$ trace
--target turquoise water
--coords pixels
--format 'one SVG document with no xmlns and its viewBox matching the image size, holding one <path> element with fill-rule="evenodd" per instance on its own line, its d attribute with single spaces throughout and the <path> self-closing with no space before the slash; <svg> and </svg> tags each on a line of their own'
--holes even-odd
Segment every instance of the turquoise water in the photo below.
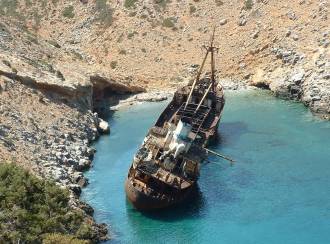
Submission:
<svg viewBox="0 0 330 244">
<path fill-rule="evenodd" d="M 234 158 L 237 162 L 232 166 L 227 162 L 214 157 L 210 157 L 211 162 L 202 168 L 199 183 L 199 193 L 196 200 L 175 210 L 145 215 L 133 209 L 125 199 L 124 182 L 132 157 L 149 128 L 167 103 L 144 104 L 127 108 L 114 113 L 110 120 L 111 128 L 111 135 L 102 137 L 95 145 L 97 149 L 93 168 L 85 174 L 90 180 L 90 184 L 83 192 L 83 198 L 94 207 L 96 221 L 108 223 L 113 239 L 110 243 L 233 243 L 237 244 L 262 243 L 296 243 L 330 243 L 330 122 L 322 121 L 314 117 L 300 104 L 276 99 L 263 92 L 251 92 L 227 93 L 227 101 L 220 129 L 221 141 L 212 148 Z"/>
</svg>

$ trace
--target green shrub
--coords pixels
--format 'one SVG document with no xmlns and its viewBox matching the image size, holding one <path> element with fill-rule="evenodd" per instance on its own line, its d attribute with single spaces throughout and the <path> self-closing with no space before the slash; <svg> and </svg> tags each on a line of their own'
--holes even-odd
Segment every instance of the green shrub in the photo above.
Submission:
<svg viewBox="0 0 330 244">
<path fill-rule="evenodd" d="M 137 12 L 135 11 L 133 11 L 129 13 L 129 17 L 133 17 L 136 16 Z"/>
<path fill-rule="evenodd" d="M 162 9 L 166 8 L 166 5 L 171 1 L 169 0 L 154 0 L 154 3 L 158 6 L 164 8 Z"/>
<path fill-rule="evenodd" d="M 135 8 L 135 3 L 138 1 L 136 0 L 125 0 L 124 5 L 124 7 L 128 9 L 131 8 Z"/>
<path fill-rule="evenodd" d="M 10 33 L 9 29 L 5 26 L 7 25 L 4 25 L 4 24 L 0 22 L 0 31 L 3 32 L 7 33 L 8 35 Z"/>
<path fill-rule="evenodd" d="M 135 35 L 139 33 L 135 31 L 128 33 L 127 37 L 128 39 L 132 39 L 134 36 Z"/>
<path fill-rule="evenodd" d="M 169 28 L 171 28 L 175 27 L 175 23 L 173 19 L 174 18 L 167 18 L 163 20 L 162 26 Z"/>
<path fill-rule="evenodd" d="M 0 0 L 0 14 L 11 16 L 16 16 L 16 18 L 18 14 L 17 10 L 18 6 L 18 0 Z"/>
<path fill-rule="evenodd" d="M 190 14 L 191 14 L 195 13 L 197 9 L 196 8 L 194 5 L 190 5 Z"/>
<path fill-rule="evenodd" d="M 222 6 L 224 3 L 220 0 L 215 0 L 216 6 Z"/>
<path fill-rule="evenodd" d="M 111 61 L 110 66 L 113 70 L 114 69 L 117 67 L 117 61 Z"/>
<path fill-rule="evenodd" d="M 244 9 L 249 10 L 251 10 L 253 6 L 253 0 L 245 0 L 244 7 Z"/>
<path fill-rule="evenodd" d="M 57 6 L 59 0 L 52 0 L 52 4 L 56 6 Z"/>
<path fill-rule="evenodd" d="M 55 233 L 51 234 L 48 234 L 44 235 L 43 240 L 43 244 L 81 244 L 87 244 L 90 242 L 86 241 L 77 239 L 75 236 L 71 235 L 66 235 Z"/>
<path fill-rule="evenodd" d="M 47 40 L 48 43 L 53 46 L 57 48 L 61 48 L 62 47 L 58 44 L 59 43 L 54 40 Z"/>
<path fill-rule="evenodd" d="M 92 229 L 90 225 L 85 224 L 81 224 L 76 234 L 79 238 L 83 239 L 87 239 L 91 236 L 93 235 Z"/>
<path fill-rule="evenodd" d="M 69 203 L 69 191 L 60 188 L 51 182 L 42 180 L 30 174 L 26 171 L 12 164 L 0 163 L 0 243 L 16 243 L 21 242 L 36 243 L 40 243 L 46 234 L 56 233 L 69 234 L 77 238 L 81 237 L 81 229 L 85 228 L 84 218 L 82 212 L 70 208 Z M 92 238 L 84 232 L 83 237 L 87 239 Z"/>
<path fill-rule="evenodd" d="M 126 50 L 122 49 L 118 52 L 120 53 L 118 54 L 125 55 L 127 54 Z"/>
<path fill-rule="evenodd" d="M 107 0 L 96 0 L 96 6 L 97 16 L 96 20 L 100 22 L 101 23 L 103 27 L 107 28 L 107 27 L 111 26 L 111 25 L 113 21 L 113 10 L 107 4 Z"/>
<path fill-rule="evenodd" d="M 83 60 L 83 56 L 78 52 L 75 50 L 71 50 L 72 55 L 73 53 L 74 59 Z"/>
<path fill-rule="evenodd" d="M 27 37 L 27 38 L 31 43 L 38 44 L 38 40 L 37 36 L 32 34 L 28 34 Z"/>
<path fill-rule="evenodd" d="M 100 11 L 106 8 L 107 6 L 107 0 L 96 0 L 95 5 L 96 3 L 96 8 L 99 12 Z"/>
<path fill-rule="evenodd" d="M 29 7 L 33 6 L 32 5 L 32 4 L 31 0 L 25 0 L 25 5 Z"/>
<path fill-rule="evenodd" d="M 67 18 L 72 18 L 74 17 L 74 13 L 73 10 L 74 12 L 74 7 L 70 5 L 70 6 L 65 7 L 62 13 L 63 16 Z"/>
</svg>

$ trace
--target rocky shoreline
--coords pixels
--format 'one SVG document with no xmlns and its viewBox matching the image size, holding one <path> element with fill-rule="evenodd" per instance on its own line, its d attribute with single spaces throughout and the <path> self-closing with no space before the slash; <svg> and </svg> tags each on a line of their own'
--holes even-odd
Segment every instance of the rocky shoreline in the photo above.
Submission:
<svg viewBox="0 0 330 244">
<path fill-rule="evenodd" d="M 159 102 L 167 100 L 172 97 L 175 91 L 176 90 L 170 89 L 168 89 L 164 91 L 150 91 L 132 95 L 120 96 L 120 95 L 113 98 L 109 105 L 111 110 L 115 111 L 124 107 L 140 104 L 144 102 Z"/>
<path fill-rule="evenodd" d="M 250 84 L 259 87 L 271 90 L 275 96 L 285 99 L 289 99 L 302 102 L 307 107 L 316 115 L 324 119 L 330 119 L 330 68 L 329 55 L 326 47 L 320 51 L 315 50 L 314 55 L 314 60 L 307 60 L 303 54 L 294 51 L 279 47 L 273 48 L 273 52 L 277 59 L 282 63 L 275 69 L 264 73 L 262 77 L 255 77 Z M 323 34 L 325 39 L 328 35 L 328 31 Z"/>
<path fill-rule="evenodd" d="M 97 242 L 108 239 L 107 232 L 107 226 L 104 224 L 97 224 L 92 217 L 94 212 L 91 206 L 79 199 L 81 192 L 81 188 L 88 184 L 88 180 L 84 177 L 83 172 L 89 169 L 92 165 L 93 154 L 97 151 L 91 146 L 91 142 L 97 139 L 100 134 L 109 132 L 109 128 L 106 122 L 98 118 L 97 114 L 92 112 L 89 107 L 77 100 L 73 99 L 70 100 L 60 94 L 49 91 L 43 91 L 26 85 L 17 80 L 0 76 L 0 162 L 12 162 L 23 167 L 42 179 L 52 180 L 59 186 L 70 190 L 70 206 L 75 209 L 80 209 L 83 213 L 86 222 L 90 224 L 92 231 L 92 241 Z"/>
<path fill-rule="evenodd" d="M 160 102 L 165 101 L 171 98 L 176 90 L 176 88 L 171 87 L 169 88 L 164 88 L 160 90 L 150 90 L 136 94 L 126 95 L 119 95 L 113 96 L 108 104 L 111 110 L 115 111 L 122 108 L 129 106 L 140 104 L 144 102 Z M 258 89 L 253 86 L 248 86 L 247 84 L 237 80 L 225 79 L 221 79 L 220 82 L 225 90 L 232 90 L 236 91 L 250 89 Z"/>
</svg>

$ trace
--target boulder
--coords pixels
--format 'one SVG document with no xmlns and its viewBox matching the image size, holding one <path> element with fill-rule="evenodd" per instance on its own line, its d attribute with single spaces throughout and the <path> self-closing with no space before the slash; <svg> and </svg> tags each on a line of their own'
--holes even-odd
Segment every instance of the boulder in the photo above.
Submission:
<svg viewBox="0 0 330 244">
<path fill-rule="evenodd" d="M 227 19 L 224 19 L 220 20 L 219 24 L 222 25 L 223 25 L 227 24 L 228 20 Z"/>
<path fill-rule="evenodd" d="M 80 158 L 78 165 L 77 164 L 76 168 L 78 171 L 83 171 L 89 169 L 91 165 L 91 160 L 83 158 L 81 160 Z"/>
<path fill-rule="evenodd" d="M 91 216 L 93 215 L 94 211 L 94 209 L 88 204 L 84 202 L 80 201 L 78 203 L 80 209 L 81 209 L 87 214 Z"/>
<path fill-rule="evenodd" d="M 104 134 L 109 134 L 110 132 L 110 127 L 108 123 L 109 122 L 104 121 L 103 119 L 99 118 L 98 129 L 99 133 Z"/>
<path fill-rule="evenodd" d="M 274 92 L 275 96 L 283 98 L 289 98 L 289 91 L 288 82 L 284 79 L 277 79 L 272 82 L 271 82 L 269 86 L 270 90 Z"/>
<path fill-rule="evenodd" d="M 300 84 L 303 79 L 304 79 L 305 73 L 304 71 L 300 71 L 298 72 L 293 75 L 292 76 L 290 80 L 296 84 Z"/>
<path fill-rule="evenodd" d="M 68 186 L 71 191 L 72 189 L 72 192 L 78 196 L 80 196 L 81 192 L 81 187 L 77 184 L 71 184 Z"/>
</svg>

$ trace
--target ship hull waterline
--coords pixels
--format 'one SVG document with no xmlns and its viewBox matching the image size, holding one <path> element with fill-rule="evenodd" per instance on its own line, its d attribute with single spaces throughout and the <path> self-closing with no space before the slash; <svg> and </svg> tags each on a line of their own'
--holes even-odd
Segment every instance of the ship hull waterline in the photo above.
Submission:
<svg viewBox="0 0 330 244">
<path fill-rule="evenodd" d="M 169 201 L 165 199 L 161 199 L 148 195 L 143 192 L 140 191 L 135 188 L 129 178 L 125 180 L 125 188 L 126 194 L 128 201 L 132 204 L 135 209 L 142 211 L 149 211 L 167 208 L 180 204 L 193 195 L 194 189 L 196 189 L 196 184 L 194 184 L 190 187 L 182 192 L 176 197 L 173 200 Z"/>
</svg>

